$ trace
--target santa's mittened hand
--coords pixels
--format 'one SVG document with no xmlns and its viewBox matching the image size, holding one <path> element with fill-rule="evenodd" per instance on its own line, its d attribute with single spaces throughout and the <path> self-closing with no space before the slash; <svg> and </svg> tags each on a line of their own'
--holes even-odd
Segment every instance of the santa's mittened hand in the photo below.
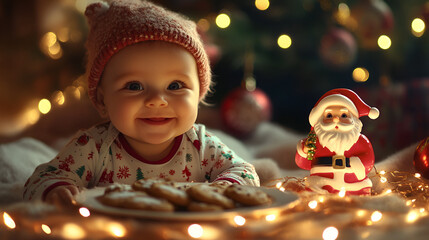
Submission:
<svg viewBox="0 0 429 240">
<path fill-rule="evenodd" d="M 365 167 L 362 163 L 359 157 L 350 157 L 350 166 L 352 170 L 353 168 L 353 172 L 356 176 L 358 180 L 363 180 L 366 176 Z"/>
</svg>

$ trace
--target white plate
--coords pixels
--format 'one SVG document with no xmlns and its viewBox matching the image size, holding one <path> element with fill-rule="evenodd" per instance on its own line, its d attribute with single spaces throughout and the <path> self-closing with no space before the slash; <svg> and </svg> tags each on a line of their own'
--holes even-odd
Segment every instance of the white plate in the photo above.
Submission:
<svg viewBox="0 0 429 240">
<path fill-rule="evenodd" d="M 244 216 L 251 216 L 255 217 L 278 213 L 283 210 L 287 209 L 290 203 L 298 199 L 298 196 L 292 193 L 282 192 L 276 189 L 260 188 L 263 191 L 272 197 L 273 203 L 267 206 L 243 207 L 223 211 L 209 212 L 181 212 L 183 211 L 171 212 L 148 211 L 142 210 L 128 209 L 112 207 L 104 205 L 97 200 L 98 197 L 104 194 L 104 188 L 94 188 L 85 190 L 78 194 L 75 199 L 78 205 L 85 207 L 91 210 L 117 216 L 137 217 L 141 218 L 163 220 L 214 220 L 225 219 L 233 217 L 237 215 Z"/>
</svg>

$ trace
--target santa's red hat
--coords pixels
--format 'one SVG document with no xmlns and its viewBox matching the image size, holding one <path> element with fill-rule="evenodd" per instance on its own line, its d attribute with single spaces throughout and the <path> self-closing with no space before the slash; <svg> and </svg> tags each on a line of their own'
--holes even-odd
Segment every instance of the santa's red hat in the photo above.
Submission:
<svg viewBox="0 0 429 240">
<path fill-rule="evenodd" d="M 342 88 L 337 88 L 329 91 L 322 96 L 315 105 L 311 111 L 309 117 L 309 121 L 312 127 L 316 124 L 318 120 L 323 114 L 326 108 L 330 106 L 343 106 L 347 108 L 351 113 L 357 117 L 367 116 L 372 119 L 377 119 L 379 115 L 379 111 L 376 107 L 371 107 L 364 102 L 356 93 L 348 89 Z"/>
</svg>

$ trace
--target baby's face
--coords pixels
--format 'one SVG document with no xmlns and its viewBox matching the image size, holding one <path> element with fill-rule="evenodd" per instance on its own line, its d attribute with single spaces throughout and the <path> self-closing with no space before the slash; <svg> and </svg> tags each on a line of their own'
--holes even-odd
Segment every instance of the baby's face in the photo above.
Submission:
<svg viewBox="0 0 429 240">
<path fill-rule="evenodd" d="M 191 128 L 197 117 L 199 100 L 199 82 L 196 61 L 190 53 L 178 45 L 164 42 L 144 42 L 126 47 L 111 58 L 105 68 L 97 96 L 103 103 L 108 116 L 115 127 L 122 132 L 133 147 L 140 143 L 147 144 L 164 144 L 168 143 Z"/>
</svg>

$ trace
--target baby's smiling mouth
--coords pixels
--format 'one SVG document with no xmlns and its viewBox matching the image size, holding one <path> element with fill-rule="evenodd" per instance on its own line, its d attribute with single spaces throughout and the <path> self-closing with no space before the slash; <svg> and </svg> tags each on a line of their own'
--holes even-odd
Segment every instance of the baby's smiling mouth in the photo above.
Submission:
<svg viewBox="0 0 429 240">
<path fill-rule="evenodd" d="M 155 125 L 162 125 L 170 122 L 173 118 L 167 118 L 155 117 L 153 118 L 139 118 L 139 119 L 148 124 Z"/>
</svg>

